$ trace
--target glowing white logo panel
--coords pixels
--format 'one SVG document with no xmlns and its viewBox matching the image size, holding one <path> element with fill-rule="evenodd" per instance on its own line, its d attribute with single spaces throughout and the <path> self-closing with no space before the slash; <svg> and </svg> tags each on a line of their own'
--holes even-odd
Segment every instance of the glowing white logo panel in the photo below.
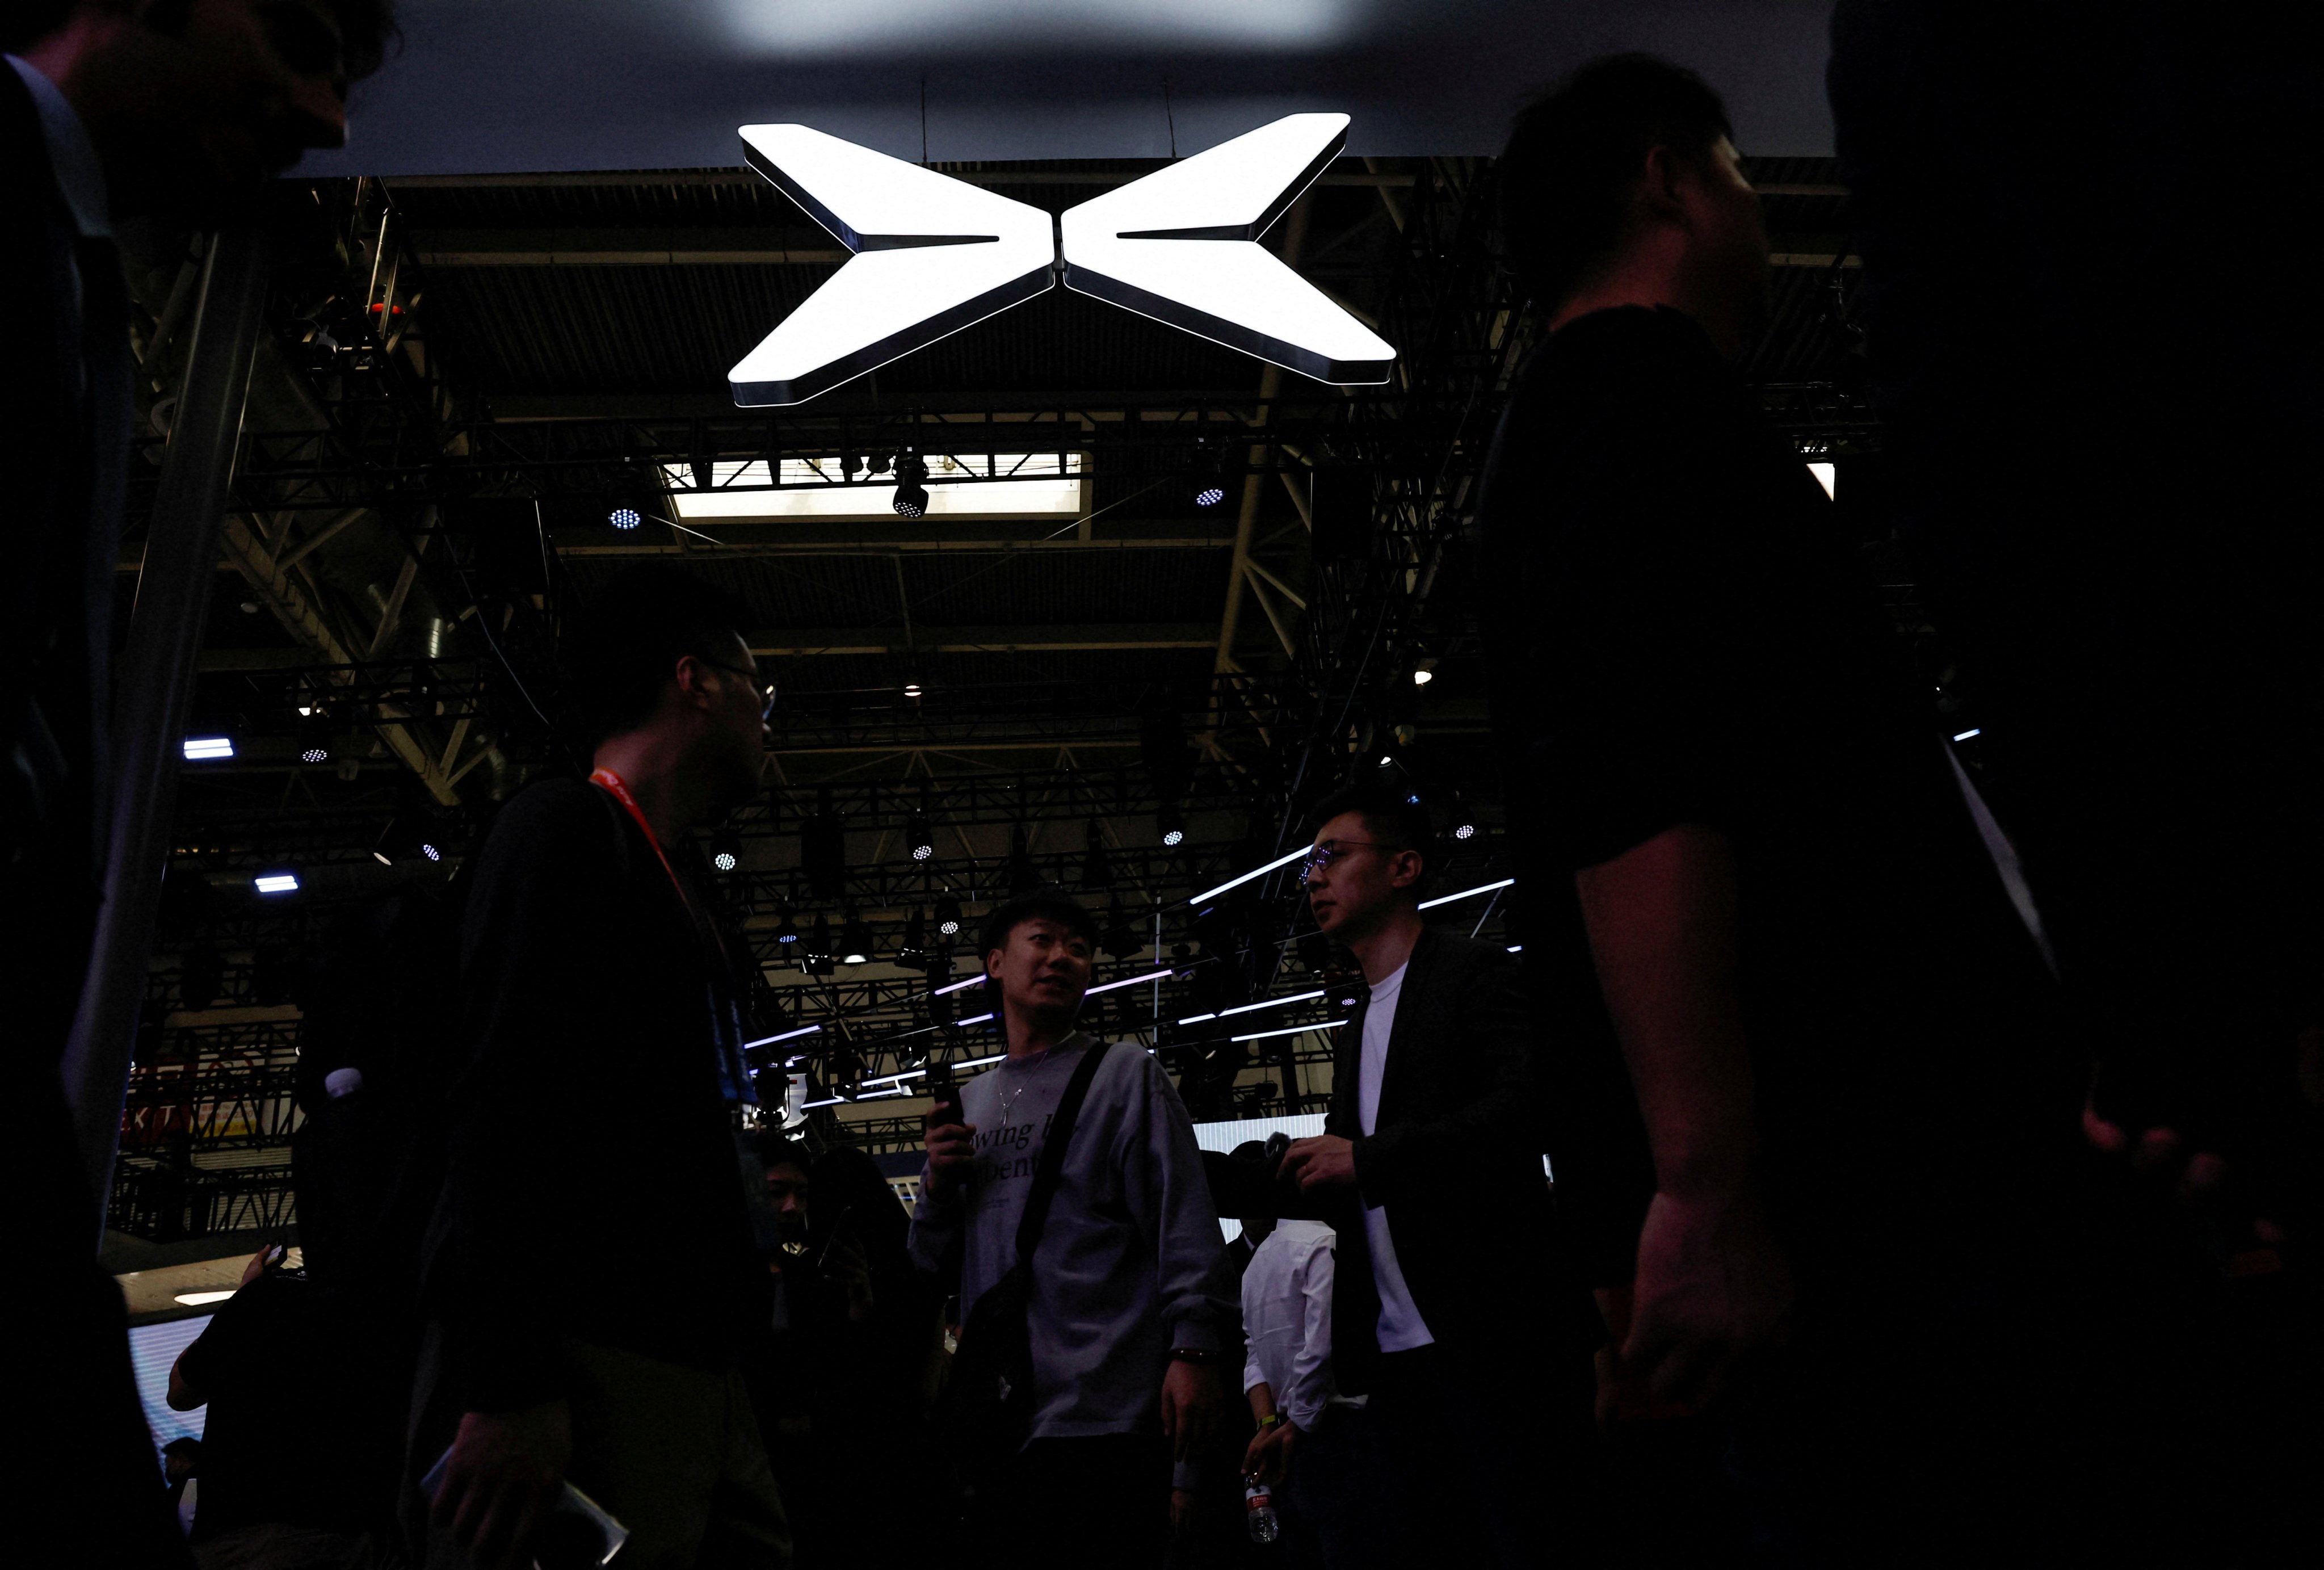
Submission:
<svg viewBox="0 0 2324 1570">
<path fill-rule="evenodd" d="M 1053 219 L 1041 210 L 800 125 L 743 126 L 741 132 L 752 164 L 855 254 L 729 373 L 733 396 L 740 405 L 791 404 L 803 401 L 1053 287 Z"/>
<path fill-rule="evenodd" d="M 796 125 L 742 128 L 753 165 L 855 254 L 729 374 L 735 402 L 745 407 L 797 403 L 1051 288 L 1060 260 L 1067 286 L 1333 384 L 1386 382 L 1395 351 L 1257 243 L 1323 171 L 1344 143 L 1348 116 L 1314 114 L 1291 115 L 1068 210 L 1056 225 L 1040 209 Z"/>
<path fill-rule="evenodd" d="M 1395 351 L 1256 242 L 1321 173 L 1343 144 L 1350 117 L 1336 113 L 1290 115 L 1074 208 L 1060 219 L 1066 287 L 1159 319 L 1323 381 L 1342 384 L 1385 382 Z"/>
</svg>

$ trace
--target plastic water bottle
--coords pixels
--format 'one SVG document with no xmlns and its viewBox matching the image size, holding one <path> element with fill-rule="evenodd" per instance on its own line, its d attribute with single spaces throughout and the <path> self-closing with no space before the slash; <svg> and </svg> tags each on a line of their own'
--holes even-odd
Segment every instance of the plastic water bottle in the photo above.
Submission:
<svg viewBox="0 0 2324 1570">
<path fill-rule="evenodd" d="M 1271 1489 L 1263 1482 L 1252 1479 L 1246 1488 L 1246 1510 L 1250 1536 L 1254 1542 L 1269 1543 L 1277 1540 L 1280 1530 L 1279 1519 L 1272 1502 Z"/>
</svg>

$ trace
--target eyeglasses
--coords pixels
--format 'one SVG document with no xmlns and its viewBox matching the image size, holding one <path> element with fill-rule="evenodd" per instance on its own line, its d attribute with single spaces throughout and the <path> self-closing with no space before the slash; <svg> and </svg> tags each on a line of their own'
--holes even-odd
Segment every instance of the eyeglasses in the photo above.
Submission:
<svg viewBox="0 0 2324 1570">
<path fill-rule="evenodd" d="M 1349 849 L 1362 847 L 1398 850 L 1404 847 L 1388 843 L 1349 840 L 1326 840 L 1318 842 L 1301 864 L 1300 881 L 1304 885 L 1316 872 L 1328 866 L 1334 860 Z"/>
<path fill-rule="evenodd" d="M 700 663 L 744 677 L 754 691 L 762 692 L 761 713 L 762 723 L 770 719 L 777 703 L 778 687 L 775 681 L 748 669 L 696 655 Z"/>
</svg>

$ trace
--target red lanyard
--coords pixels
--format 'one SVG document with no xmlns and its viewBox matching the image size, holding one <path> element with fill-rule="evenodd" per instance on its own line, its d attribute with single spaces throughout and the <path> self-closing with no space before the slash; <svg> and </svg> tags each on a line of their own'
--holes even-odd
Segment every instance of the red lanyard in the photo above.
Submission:
<svg viewBox="0 0 2324 1570">
<path fill-rule="evenodd" d="M 698 928 L 702 925 L 700 916 L 660 845 L 658 837 L 626 784 L 618 774 L 607 769 L 598 768 L 590 775 L 590 782 L 606 790 L 620 802 L 642 832 L 663 866 L 689 917 Z M 719 946 L 723 953 L 724 946 L 722 939 Z"/>
</svg>

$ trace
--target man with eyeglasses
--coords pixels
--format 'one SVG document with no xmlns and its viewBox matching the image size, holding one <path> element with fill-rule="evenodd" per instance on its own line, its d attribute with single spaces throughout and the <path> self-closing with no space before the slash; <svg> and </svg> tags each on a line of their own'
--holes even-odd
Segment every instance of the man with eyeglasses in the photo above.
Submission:
<svg viewBox="0 0 2324 1570">
<path fill-rule="evenodd" d="M 745 1183 L 764 1170 L 738 1143 L 733 1104 L 750 1097 L 738 1010 L 749 955 L 716 919 L 706 865 L 690 836 L 753 798 L 761 772 L 771 692 L 742 636 L 748 612 L 696 579 L 660 568 L 639 568 L 610 584 L 570 637 L 576 688 L 597 734 L 589 778 L 535 784 L 504 809 L 478 858 L 465 917 L 449 1172 L 435 1219 L 422 1290 L 429 1326 L 420 1370 L 421 1416 L 410 1460 L 414 1542 L 429 1565 L 529 1564 L 531 1542 L 567 1480 L 629 1528 L 624 1564 L 786 1566 L 790 1538 L 739 1365 L 772 1312 Z"/>
<path fill-rule="evenodd" d="M 1545 1548 L 1535 1510 L 1550 1448 L 1588 1419 L 1587 1296 L 1552 1275 L 1537 1046 L 1506 948 L 1425 926 L 1418 910 L 1436 851 L 1426 809 L 1398 790 L 1373 783 L 1329 798 L 1304 877 L 1308 903 L 1323 933 L 1354 952 L 1369 993 L 1339 1032 L 1326 1133 L 1291 1144 L 1283 1170 L 1323 1205 L 1340 1239 L 1332 1343 L 1340 1391 L 1366 1398 L 1361 1410 L 1333 1409 L 1301 1461 L 1325 1473 L 1292 1481 L 1309 1516 L 1320 1519 L 1332 1570 L 1461 1556 L 1464 1564 L 1536 1565 Z M 1443 1498 L 1448 1466 L 1460 1473 L 1458 1503 Z"/>
</svg>

